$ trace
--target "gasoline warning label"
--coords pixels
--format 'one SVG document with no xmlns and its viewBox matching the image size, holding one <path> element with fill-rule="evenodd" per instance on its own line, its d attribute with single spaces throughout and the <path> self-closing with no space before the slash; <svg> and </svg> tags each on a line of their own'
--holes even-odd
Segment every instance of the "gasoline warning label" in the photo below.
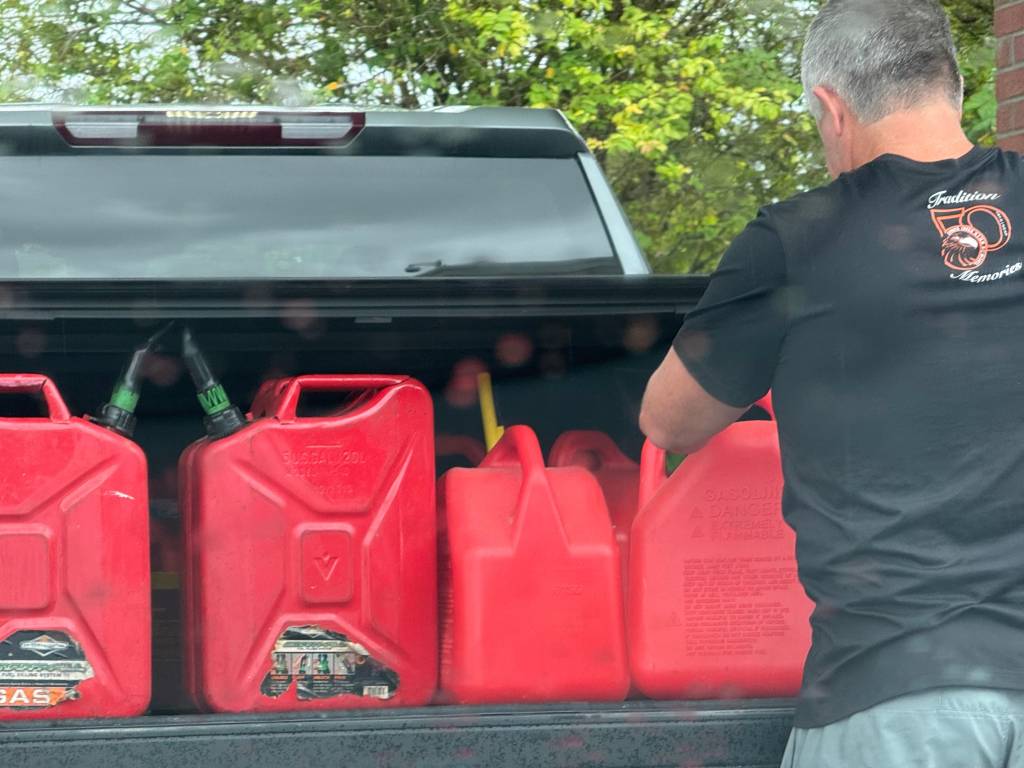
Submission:
<svg viewBox="0 0 1024 768">
<path fill-rule="evenodd" d="M 78 699 L 81 695 L 77 687 L 83 681 L 94 677 L 94 672 L 78 642 L 64 632 L 44 630 L 21 630 L 0 641 L 0 708 L 42 709 Z"/>
<path fill-rule="evenodd" d="M 278 639 L 272 652 L 271 667 L 261 686 L 261 694 L 270 697 L 278 697 L 295 685 L 298 700 L 321 699 L 344 695 L 351 695 L 388 700 L 396 694 L 399 683 L 399 674 L 372 658 L 364 647 L 348 640 L 346 636 L 314 625 L 289 627 Z"/>
</svg>

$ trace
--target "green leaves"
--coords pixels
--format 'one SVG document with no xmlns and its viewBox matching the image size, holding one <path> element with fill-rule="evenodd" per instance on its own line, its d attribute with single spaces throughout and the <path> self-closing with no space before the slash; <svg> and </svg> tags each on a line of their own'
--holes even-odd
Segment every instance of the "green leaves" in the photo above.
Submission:
<svg viewBox="0 0 1024 768">
<path fill-rule="evenodd" d="M 761 206 L 827 180 L 818 155 L 816 129 L 804 109 L 798 75 L 802 37 L 817 4 L 807 0 L 212 0 L 0 0 L 0 99 L 46 99 L 88 102 L 189 102 L 310 104 L 326 102 L 418 108 L 454 104 L 493 104 L 560 108 L 576 125 L 601 160 L 654 266 L 661 271 L 711 270 L 729 242 Z M 991 142 L 994 132 L 992 0 L 946 0 L 960 44 L 968 91 L 964 122 L 973 139 Z"/>
</svg>

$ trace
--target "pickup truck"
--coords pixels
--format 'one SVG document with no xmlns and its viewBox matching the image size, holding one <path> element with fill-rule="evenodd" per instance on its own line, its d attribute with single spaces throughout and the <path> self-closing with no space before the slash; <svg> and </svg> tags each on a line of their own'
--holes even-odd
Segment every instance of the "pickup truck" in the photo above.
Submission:
<svg viewBox="0 0 1024 768">
<path fill-rule="evenodd" d="M 635 423 L 644 383 L 706 286 L 706 277 L 653 275 L 594 156 L 561 114 L 546 110 L 466 108 L 412 112 L 250 107 L 78 107 L 19 105 L 0 108 L 0 370 L 44 372 L 56 381 L 74 413 L 95 412 L 129 349 L 167 320 L 188 321 L 234 400 L 249 403 L 260 381 L 291 373 L 318 371 L 406 373 L 423 381 L 434 395 L 436 429 L 454 445 L 479 442 L 481 429 L 473 382 L 477 371 L 490 370 L 501 421 L 532 425 L 546 450 L 566 429 L 601 429 L 635 459 L 643 442 Z M 577 703 L 233 716 L 194 713 L 179 695 L 180 663 L 172 608 L 165 615 L 155 617 L 155 697 L 150 715 L 136 719 L 0 725 L 0 748 L 5 764 L 74 764 L 80 768 L 147 765 L 153 768 L 214 765 L 276 768 L 284 765 L 413 766 L 745 766 L 777 766 L 793 715 L 785 700 Z M 156 354 L 149 363 L 135 437 L 150 463 L 151 515 L 164 531 L 176 525 L 175 460 L 203 432 L 191 384 L 176 358 Z M 451 455 L 438 457 L 439 470 L 465 460 Z"/>
</svg>

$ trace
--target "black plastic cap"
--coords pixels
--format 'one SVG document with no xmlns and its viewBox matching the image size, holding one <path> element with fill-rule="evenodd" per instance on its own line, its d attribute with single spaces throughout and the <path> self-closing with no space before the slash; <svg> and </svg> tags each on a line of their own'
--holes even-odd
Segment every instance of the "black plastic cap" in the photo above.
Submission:
<svg viewBox="0 0 1024 768">
<path fill-rule="evenodd" d="M 213 440 L 224 438 L 242 429 L 247 423 L 245 418 L 240 409 L 234 405 L 215 414 L 205 416 L 204 424 L 208 437 Z"/>
<path fill-rule="evenodd" d="M 138 420 L 133 413 L 110 403 L 106 403 L 100 410 L 94 422 L 127 438 L 132 437 Z"/>
</svg>

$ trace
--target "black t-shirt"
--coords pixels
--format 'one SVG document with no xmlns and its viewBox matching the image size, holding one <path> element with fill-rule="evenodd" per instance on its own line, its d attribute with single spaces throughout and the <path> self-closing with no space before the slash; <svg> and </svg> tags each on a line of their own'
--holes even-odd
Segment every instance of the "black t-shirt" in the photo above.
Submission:
<svg viewBox="0 0 1024 768">
<path fill-rule="evenodd" d="M 737 408 L 750 404 L 771 388 L 778 420 L 785 485 L 783 513 L 796 532 L 800 579 L 816 606 L 812 619 L 813 637 L 796 718 L 797 727 L 819 727 L 901 694 L 950 685 L 1024 689 L 1024 234 L 1013 231 L 1024 219 L 1024 183 L 1020 155 L 977 147 L 962 158 L 925 164 L 888 154 L 820 189 L 764 209 L 730 247 L 698 308 L 688 316 L 674 346 L 689 372 L 716 398 Z"/>
</svg>

